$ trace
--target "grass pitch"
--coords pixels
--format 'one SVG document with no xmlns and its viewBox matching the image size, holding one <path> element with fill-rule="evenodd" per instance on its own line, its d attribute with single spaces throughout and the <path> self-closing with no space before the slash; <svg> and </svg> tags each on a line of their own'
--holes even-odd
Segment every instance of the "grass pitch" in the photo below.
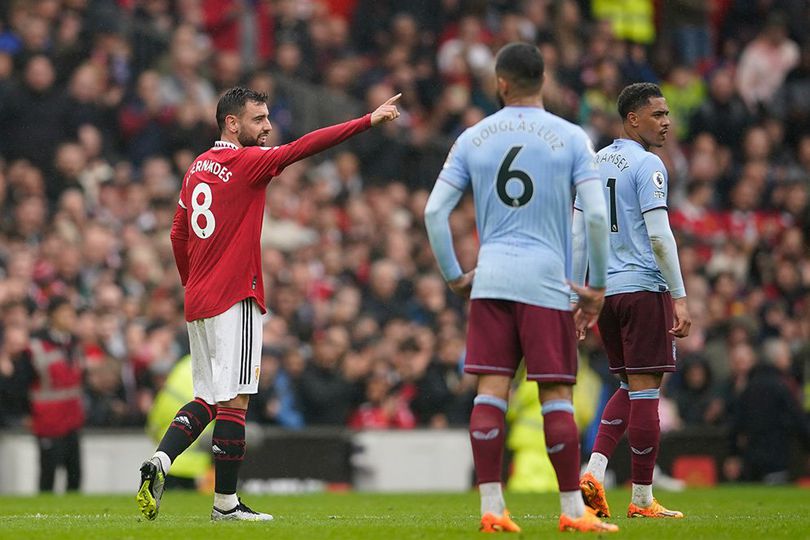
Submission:
<svg viewBox="0 0 810 540">
<path fill-rule="evenodd" d="M 143 519 L 136 507 L 133 490 L 132 496 L 77 496 L 0 497 L 0 538 L 20 540 L 43 539 L 159 539 L 216 538 L 331 539 L 447 539 L 482 538 L 478 531 L 478 498 L 476 493 L 383 495 L 339 493 L 280 496 L 245 496 L 245 502 L 256 510 L 273 513 L 276 520 L 268 523 L 210 523 L 211 500 L 209 496 L 179 492 L 168 492 L 164 495 L 159 517 L 153 523 Z M 678 493 L 656 492 L 665 506 L 683 511 L 687 517 L 682 520 L 641 520 L 622 517 L 630 497 L 627 490 L 608 491 L 608 499 L 615 517 L 611 521 L 622 529 L 615 537 L 650 540 L 791 538 L 810 539 L 810 489 L 743 486 L 689 491 Z M 507 502 L 523 533 L 508 538 L 533 538 L 557 536 L 558 497 L 554 494 L 532 495 L 507 494 Z"/>
</svg>

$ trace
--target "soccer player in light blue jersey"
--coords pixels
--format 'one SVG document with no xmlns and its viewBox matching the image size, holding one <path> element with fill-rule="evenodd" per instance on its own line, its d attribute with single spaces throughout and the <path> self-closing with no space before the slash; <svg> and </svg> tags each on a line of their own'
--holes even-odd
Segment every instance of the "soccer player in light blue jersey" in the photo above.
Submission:
<svg viewBox="0 0 810 540">
<path fill-rule="evenodd" d="M 522 356 L 525 360 L 528 379 L 538 381 L 548 453 L 557 475 L 561 501 L 560 530 L 610 532 L 619 530 L 586 510 L 579 489 L 579 439 L 573 416 L 572 387 L 576 379 L 576 328 L 594 324 L 602 305 L 607 251 L 607 227 L 606 212 L 591 144 L 583 130 L 544 110 L 542 100 L 543 60 L 536 46 L 517 42 L 504 47 L 497 55 L 495 71 L 499 95 L 506 107 L 463 132 L 452 148 L 426 205 L 425 216 L 429 239 L 444 278 L 455 293 L 472 298 L 468 323 L 465 371 L 478 375 L 478 391 L 470 421 L 470 437 L 481 500 L 481 530 L 487 532 L 520 531 L 507 512 L 501 488 L 504 421 L 510 384 Z M 465 273 L 456 259 L 448 217 L 469 186 L 472 190 L 481 245 L 476 268 Z M 580 197 L 589 240 L 587 249 L 592 262 L 590 287 L 575 287 L 579 297 L 572 316 L 570 298 L 572 191 L 576 189 Z"/>
<path fill-rule="evenodd" d="M 610 249 L 608 260 L 606 300 L 597 324 L 609 358 L 610 370 L 621 378 L 621 385 L 606 405 L 588 466 L 580 481 L 580 487 L 587 504 L 602 517 L 611 517 L 602 485 L 607 463 L 623 433 L 627 430 L 631 449 L 632 499 L 627 513 L 628 517 L 683 517 L 682 512 L 667 510 L 652 497 L 653 471 L 660 441 L 658 409 L 660 385 L 664 373 L 675 371 L 675 338 L 688 336 L 691 324 L 675 240 L 670 228 L 667 211 L 667 172 L 661 159 L 648 150 L 663 145 L 670 125 L 669 110 L 659 87 L 650 83 L 637 83 L 624 88 L 618 99 L 618 110 L 622 118 L 625 136 L 598 152 L 596 157 L 605 201 L 608 205 Z M 574 214 L 574 274 L 576 283 L 584 282 L 587 263 L 585 247 L 586 229 L 578 200 Z"/>
</svg>

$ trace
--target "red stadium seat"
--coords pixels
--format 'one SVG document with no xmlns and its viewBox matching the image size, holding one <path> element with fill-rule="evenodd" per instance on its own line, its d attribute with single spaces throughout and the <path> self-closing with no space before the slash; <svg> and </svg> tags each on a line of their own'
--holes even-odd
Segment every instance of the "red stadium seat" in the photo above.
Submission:
<svg viewBox="0 0 810 540">
<path fill-rule="evenodd" d="M 717 482 L 717 469 L 715 461 L 713 457 L 706 455 L 684 455 L 675 459 L 672 467 L 673 477 L 684 481 L 690 487 L 703 487 L 714 486 Z"/>
</svg>

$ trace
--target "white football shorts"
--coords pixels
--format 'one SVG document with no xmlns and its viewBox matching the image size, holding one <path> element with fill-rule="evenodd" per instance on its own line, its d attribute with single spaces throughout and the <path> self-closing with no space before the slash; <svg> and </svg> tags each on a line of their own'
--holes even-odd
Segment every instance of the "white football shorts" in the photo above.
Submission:
<svg viewBox="0 0 810 540">
<path fill-rule="evenodd" d="M 247 298 L 234 305 L 225 312 L 215 316 L 187 322 L 192 360 L 192 372 L 195 397 L 198 397 L 211 404 L 230 400 L 241 394 L 257 394 L 260 369 L 262 334 L 262 317 L 259 307 L 252 298 Z"/>
</svg>

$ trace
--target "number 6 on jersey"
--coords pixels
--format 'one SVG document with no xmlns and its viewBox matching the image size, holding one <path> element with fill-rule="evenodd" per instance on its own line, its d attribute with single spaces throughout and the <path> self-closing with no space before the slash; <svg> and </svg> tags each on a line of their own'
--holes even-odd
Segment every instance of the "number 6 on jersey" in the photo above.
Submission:
<svg viewBox="0 0 810 540">
<path fill-rule="evenodd" d="M 525 171 L 518 169 L 510 169 L 511 165 L 518 153 L 522 150 L 523 146 L 514 146 L 509 151 L 505 157 L 498 171 L 496 183 L 497 193 L 501 201 L 508 206 L 516 208 L 523 206 L 529 202 L 532 197 L 534 189 L 531 177 Z M 507 184 L 511 179 L 515 179 L 522 184 L 522 194 L 518 197 L 510 195 L 507 191 Z"/>
<path fill-rule="evenodd" d="M 191 218 L 191 226 L 196 235 L 201 238 L 209 238 L 213 233 L 216 222 L 213 214 L 210 209 L 212 202 L 212 192 L 210 187 L 207 183 L 201 182 L 194 188 L 191 198 L 192 211 Z M 204 218 L 204 228 L 200 225 L 199 220 L 200 216 Z M 201 203 L 198 202 L 198 198 L 201 193 L 203 198 Z"/>
</svg>

